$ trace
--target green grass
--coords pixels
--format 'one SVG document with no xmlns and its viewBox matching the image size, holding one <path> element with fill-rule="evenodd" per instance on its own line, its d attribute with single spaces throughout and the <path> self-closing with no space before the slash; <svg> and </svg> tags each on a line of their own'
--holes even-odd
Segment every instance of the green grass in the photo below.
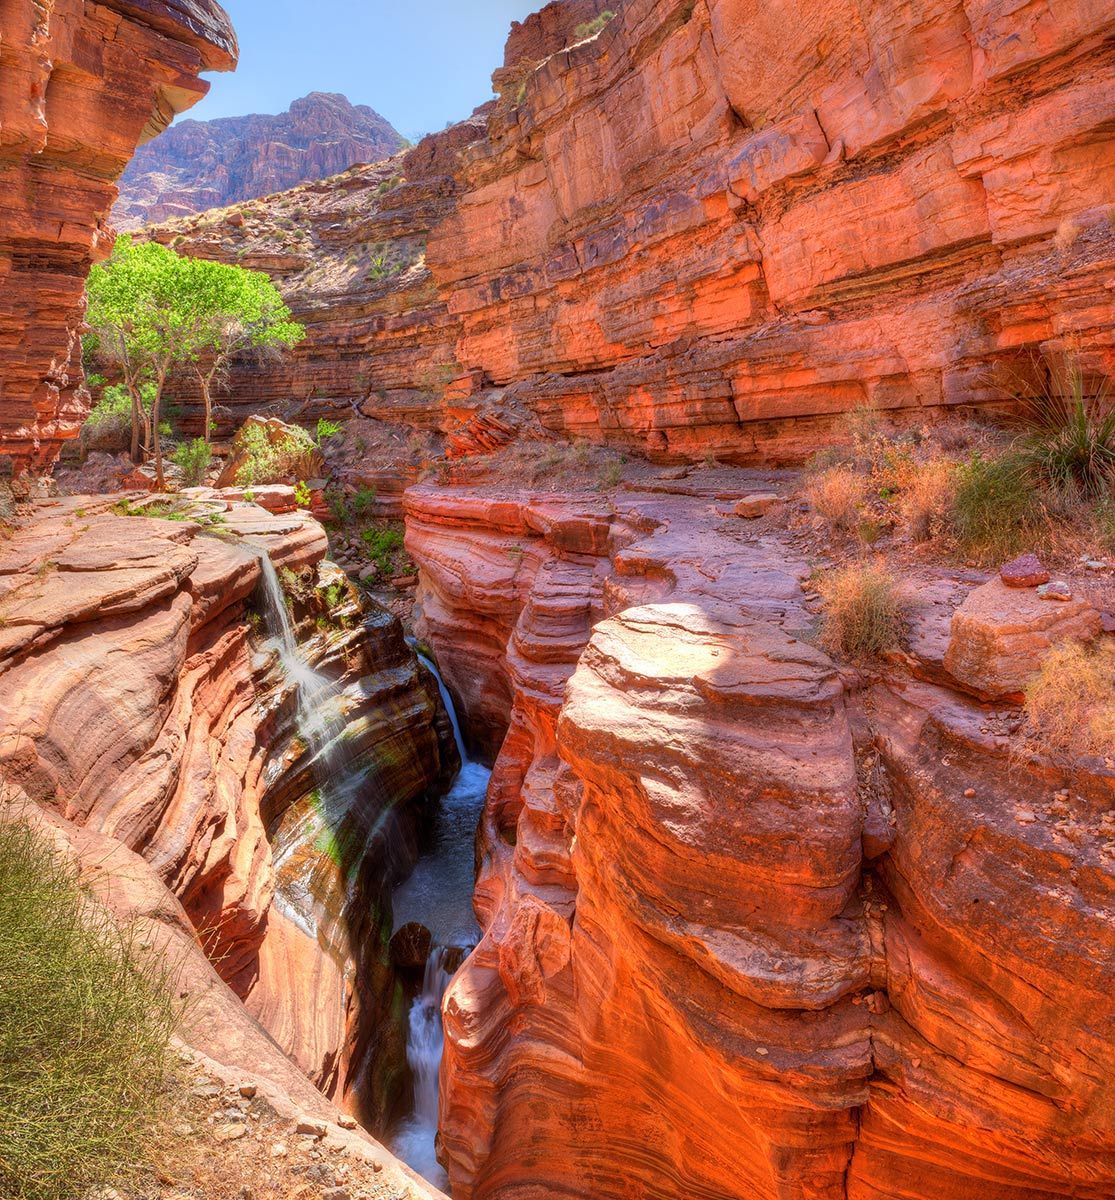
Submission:
<svg viewBox="0 0 1115 1200">
<path fill-rule="evenodd" d="M 1001 561 L 1024 549 L 1041 547 L 1047 538 L 1042 503 L 1026 461 L 1015 453 L 995 459 L 984 459 L 978 455 L 958 469 L 957 488 L 953 504 L 952 523 L 959 547 L 965 553 L 983 562 Z"/>
<path fill-rule="evenodd" d="M 134 1176 L 153 1142 L 166 1100 L 170 1041 L 180 1016 L 169 968 L 143 949 L 135 932 L 119 927 L 82 889 L 73 870 L 61 860 L 48 841 L 25 824 L 0 819 L 0 1079 L 0 1194 L 8 1200 L 71 1200 L 108 1183 L 118 1187 Z"/>
<path fill-rule="evenodd" d="M 613 10 L 606 9 L 591 21 L 585 22 L 576 26 L 573 32 L 573 42 L 575 43 L 583 41 L 598 34 L 616 15 Z"/>
</svg>

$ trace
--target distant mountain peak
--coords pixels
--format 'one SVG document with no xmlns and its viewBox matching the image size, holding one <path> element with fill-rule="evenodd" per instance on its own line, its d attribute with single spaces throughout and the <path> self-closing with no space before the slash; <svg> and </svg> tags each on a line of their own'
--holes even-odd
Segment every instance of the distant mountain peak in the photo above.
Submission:
<svg viewBox="0 0 1115 1200">
<path fill-rule="evenodd" d="M 140 149 L 120 182 L 120 198 L 113 211 L 113 223 L 122 230 L 252 199 L 338 173 L 358 163 L 379 161 L 395 154 L 405 141 L 387 120 L 367 105 L 353 105 L 344 94 L 314 91 L 293 101 L 285 112 L 276 115 L 256 114 L 205 121 L 183 120 Z"/>
</svg>

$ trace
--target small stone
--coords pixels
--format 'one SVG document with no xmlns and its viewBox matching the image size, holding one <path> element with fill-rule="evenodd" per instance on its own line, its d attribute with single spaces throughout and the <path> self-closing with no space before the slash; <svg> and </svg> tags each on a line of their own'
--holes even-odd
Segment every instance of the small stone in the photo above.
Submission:
<svg viewBox="0 0 1115 1200">
<path fill-rule="evenodd" d="M 1036 814 L 1031 810 L 1024 809 L 1016 811 L 1016 818 L 1019 823 L 1026 824 L 1034 823 L 1037 819 Z"/>
<path fill-rule="evenodd" d="M 767 492 L 752 493 L 738 500 L 735 506 L 735 514 L 742 518 L 752 520 L 762 517 L 779 503 L 779 498 L 776 494 Z"/>
<path fill-rule="evenodd" d="M 246 1125 L 239 1123 L 230 1123 L 220 1127 L 216 1130 L 214 1135 L 217 1141 L 223 1143 L 235 1141 L 245 1137 L 247 1133 Z"/>
<path fill-rule="evenodd" d="M 351 1195 L 347 1189 L 343 1187 L 335 1187 L 327 1189 L 322 1192 L 322 1200 L 351 1200 Z"/>
<path fill-rule="evenodd" d="M 1063 602 L 1072 601 L 1073 594 L 1067 582 L 1063 581 L 1052 581 L 1037 588 L 1037 595 L 1044 600 Z"/>
<path fill-rule="evenodd" d="M 344 1114 L 339 1117 L 338 1123 L 342 1129 L 349 1130 L 355 1130 L 357 1127 L 357 1122 L 353 1117 L 347 1114 Z"/>
<path fill-rule="evenodd" d="M 197 1098 L 206 1099 L 214 1099 L 220 1096 L 221 1092 L 220 1088 L 211 1084 L 202 1084 L 191 1089 L 190 1095 Z"/>
<path fill-rule="evenodd" d="M 1006 586 L 1016 588 L 1030 588 L 1045 584 L 1050 580 L 1050 574 L 1034 553 L 1026 553 L 1004 564 L 1000 569 L 1000 578 Z"/>
<path fill-rule="evenodd" d="M 761 1056 L 768 1056 L 769 1052 L 767 1048 L 763 1047 L 756 1047 L 756 1053 Z"/>
<path fill-rule="evenodd" d="M 1084 563 L 1087 569 L 1093 571 L 1101 571 L 1107 569 L 1108 564 L 1102 560 L 1088 560 Z"/>
<path fill-rule="evenodd" d="M 977 794 L 976 789 L 972 788 L 967 788 L 964 793 L 965 798 L 975 798 Z"/>
<path fill-rule="evenodd" d="M 275 1143 L 270 1148 L 270 1154 L 272 1158 L 285 1158 L 288 1153 L 288 1147 L 283 1143 Z"/>
<path fill-rule="evenodd" d="M 239 1086 L 238 1091 L 240 1096 L 246 1099 L 251 1099 L 255 1097 L 257 1093 L 257 1088 L 254 1084 L 244 1083 Z"/>
<path fill-rule="evenodd" d="M 298 1118 L 296 1126 L 296 1132 L 301 1135 L 316 1137 L 324 1137 L 327 1131 L 326 1123 L 306 1117 Z"/>
</svg>

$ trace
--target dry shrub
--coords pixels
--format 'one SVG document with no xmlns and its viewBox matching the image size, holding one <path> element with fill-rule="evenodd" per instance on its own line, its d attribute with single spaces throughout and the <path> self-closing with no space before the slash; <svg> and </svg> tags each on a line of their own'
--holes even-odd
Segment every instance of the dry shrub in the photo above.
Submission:
<svg viewBox="0 0 1115 1200">
<path fill-rule="evenodd" d="M 899 504 L 902 516 L 908 526 L 911 537 L 916 541 L 926 541 L 939 536 L 948 528 L 957 490 L 957 467 L 955 463 L 942 459 L 934 459 L 916 467 L 904 478 Z"/>
<path fill-rule="evenodd" d="M 1026 688 L 1025 708 L 1034 741 L 1044 748 L 1073 756 L 1115 756 L 1115 646 L 1109 641 L 1098 649 L 1091 649 L 1078 642 L 1067 642 L 1055 647 L 1047 654 L 1038 671 Z"/>
<path fill-rule="evenodd" d="M 812 478 L 806 486 L 805 497 L 810 505 L 832 530 L 846 533 L 856 529 L 859 525 L 862 506 L 866 497 L 866 482 L 861 474 L 845 466 L 835 466 L 823 471 Z"/>
<path fill-rule="evenodd" d="M 829 650 L 857 658 L 876 657 L 898 648 L 906 629 L 905 607 L 897 581 L 885 567 L 876 563 L 859 563 L 830 573 L 818 586 L 825 603 L 822 621 L 821 641 Z"/>
</svg>

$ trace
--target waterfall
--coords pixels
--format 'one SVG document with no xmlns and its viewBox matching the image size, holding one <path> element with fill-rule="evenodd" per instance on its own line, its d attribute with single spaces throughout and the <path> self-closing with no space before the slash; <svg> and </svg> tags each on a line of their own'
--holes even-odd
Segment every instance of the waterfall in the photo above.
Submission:
<svg viewBox="0 0 1115 1200">
<path fill-rule="evenodd" d="M 422 989 L 411 1004 L 408 1021 L 407 1059 L 414 1081 L 414 1110 L 396 1132 L 391 1144 L 396 1154 L 437 1187 L 446 1188 L 449 1180 L 436 1158 L 439 1076 L 443 1045 L 441 1003 L 453 974 L 449 964 L 456 965 L 479 940 L 480 932 L 472 908 L 475 838 L 491 772 L 468 758 L 452 698 L 433 661 L 419 655 L 435 677 L 454 732 L 463 765 L 438 811 L 431 847 L 421 857 L 410 877 L 394 892 L 393 905 L 395 928 L 416 921 L 430 930 L 433 947 L 426 964 Z"/>
</svg>

